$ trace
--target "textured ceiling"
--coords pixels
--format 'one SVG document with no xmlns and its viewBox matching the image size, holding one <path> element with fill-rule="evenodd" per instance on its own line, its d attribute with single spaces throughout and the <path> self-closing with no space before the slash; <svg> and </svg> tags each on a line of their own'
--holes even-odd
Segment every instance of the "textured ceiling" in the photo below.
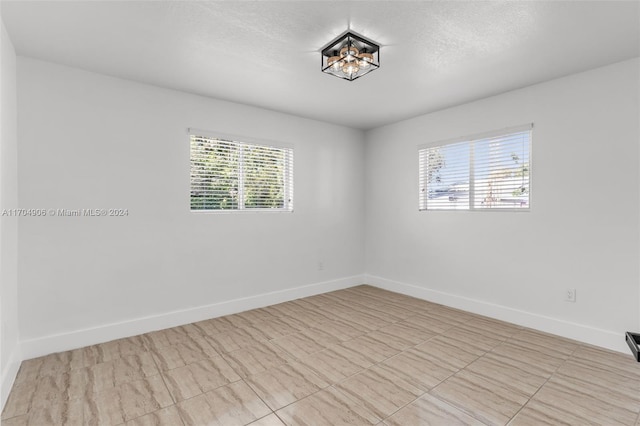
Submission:
<svg viewBox="0 0 640 426">
<path fill-rule="evenodd" d="M 640 2 L 558 2 L 514 2 L 510 1 L 460 2 L 345 2 L 300 2 L 90 1 L 62 2 L 2 1 L 2 17 L 18 54 L 165 87 L 238 102 L 363 129 L 367 129 L 640 55 Z M 320 73 L 320 48 L 349 28 L 381 44 L 381 69 L 351 83 Z"/>
</svg>

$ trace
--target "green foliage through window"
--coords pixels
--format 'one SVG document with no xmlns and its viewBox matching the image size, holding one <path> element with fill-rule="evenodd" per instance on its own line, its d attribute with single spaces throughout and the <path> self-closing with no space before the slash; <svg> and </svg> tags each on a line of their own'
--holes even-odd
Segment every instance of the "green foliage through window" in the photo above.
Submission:
<svg viewBox="0 0 640 426">
<path fill-rule="evenodd" d="M 239 142 L 201 136 L 191 135 L 190 141 L 191 163 L 191 210 L 239 210 L 262 209 L 293 210 L 293 149 Z"/>
</svg>

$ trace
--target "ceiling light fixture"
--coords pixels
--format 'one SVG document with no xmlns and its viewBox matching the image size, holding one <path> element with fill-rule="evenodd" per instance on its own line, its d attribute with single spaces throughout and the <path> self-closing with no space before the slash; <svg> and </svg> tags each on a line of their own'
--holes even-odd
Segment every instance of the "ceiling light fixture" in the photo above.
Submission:
<svg viewBox="0 0 640 426">
<path fill-rule="evenodd" d="M 380 47 L 375 43 L 349 31 L 340 36 L 328 44 L 321 52 L 322 68 L 322 72 L 333 75 L 337 77 L 351 81 L 379 68 L 379 51 Z"/>
</svg>

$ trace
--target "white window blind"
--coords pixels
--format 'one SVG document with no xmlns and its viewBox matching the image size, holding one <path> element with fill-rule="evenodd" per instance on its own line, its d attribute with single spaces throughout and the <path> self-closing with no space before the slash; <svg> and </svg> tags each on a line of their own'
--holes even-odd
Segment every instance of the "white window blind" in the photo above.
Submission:
<svg viewBox="0 0 640 426">
<path fill-rule="evenodd" d="M 192 211 L 213 210 L 274 210 L 293 211 L 293 149 L 250 143 L 240 142 L 191 134 L 190 139 L 191 190 L 190 197 Z"/>
<path fill-rule="evenodd" d="M 531 126 L 510 129 L 502 133 L 486 137 L 472 138 L 466 141 L 440 144 L 419 149 L 419 210 L 462 210 L 509 209 L 526 210 L 530 208 L 531 175 L 530 158 L 531 136 Z"/>
</svg>

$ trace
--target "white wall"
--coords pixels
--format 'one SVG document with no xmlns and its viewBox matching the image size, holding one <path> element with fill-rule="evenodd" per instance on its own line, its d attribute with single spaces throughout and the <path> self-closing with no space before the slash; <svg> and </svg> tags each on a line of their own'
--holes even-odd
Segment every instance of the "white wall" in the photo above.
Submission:
<svg viewBox="0 0 640 426">
<path fill-rule="evenodd" d="M 0 407 L 4 406 L 19 366 L 20 358 L 18 326 L 17 269 L 18 220 L 14 217 L 0 216 L 0 377 Z M 0 210 L 16 208 L 18 204 L 17 199 L 18 188 L 17 177 L 17 114 L 16 91 L 16 53 L 0 17 L 0 159 Z"/>
<path fill-rule="evenodd" d="M 635 329 L 639 323 L 639 151 L 639 61 L 635 59 L 526 88 L 461 106 L 422 116 L 368 132 L 366 150 L 366 267 L 370 283 L 616 349 L 626 351 L 623 332 Z M 534 122 L 532 160 L 532 207 L 529 213 L 441 211 L 418 212 L 417 145 L 523 124 Z M 577 288 L 577 303 L 568 303 L 563 300 L 566 288 Z"/>
<path fill-rule="evenodd" d="M 129 217 L 50 217 L 21 219 L 19 264 L 20 328 L 25 358 L 196 319 L 361 283 L 364 266 L 363 244 L 364 134 L 360 131 L 260 109 L 149 86 L 27 58 L 18 57 L 19 165 L 21 208 L 127 208 Z M 189 127 L 293 144 L 295 155 L 295 213 L 260 213 L 194 214 L 189 211 Z M 256 296 L 318 283 L 319 285 L 264 297 Z M 324 262 L 324 270 L 318 271 L 318 261 Z M 300 94 L 300 102 L 310 101 Z"/>
</svg>

